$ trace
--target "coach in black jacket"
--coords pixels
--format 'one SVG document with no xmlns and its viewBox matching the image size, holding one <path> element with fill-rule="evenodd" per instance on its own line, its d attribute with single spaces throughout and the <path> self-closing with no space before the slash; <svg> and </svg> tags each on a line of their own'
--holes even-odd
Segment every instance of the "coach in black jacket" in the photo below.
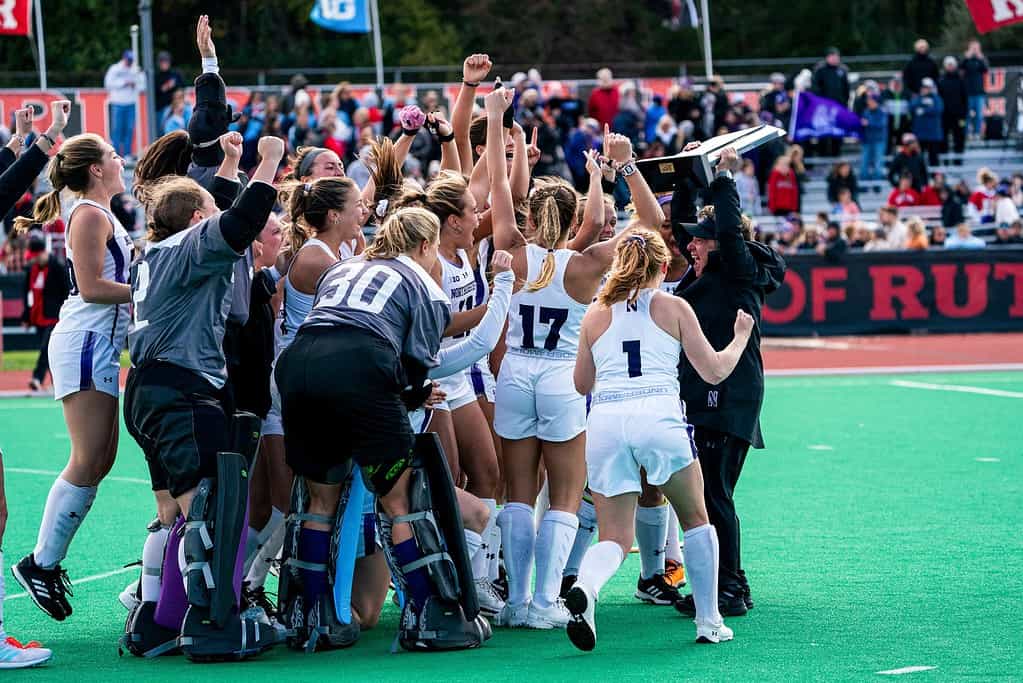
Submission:
<svg viewBox="0 0 1023 683">
<path fill-rule="evenodd" d="M 725 150 L 718 165 L 718 175 L 710 186 L 715 215 L 703 219 L 696 225 L 674 225 L 677 241 L 691 257 L 693 264 L 674 292 L 690 303 L 710 344 L 717 349 L 724 348 L 733 337 L 735 312 L 740 308 L 751 314 L 756 322 L 749 342 L 734 372 L 721 384 L 709 386 L 683 356 L 678 371 L 688 422 L 694 426 L 699 459 L 705 482 L 705 497 L 710 520 L 717 530 L 720 548 L 719 599 L 722 615 L 742 615 L 753 605 L 740 558 L 740 531 L 732 494 L 749 448 L 763 448 L 759 417 L 764 393 L 764 376 L 760 345 L 760 319 L 765 296 L 782 285 L 786 264 L 773 250 L 744 236 L 739 197 L 731 174 L 740 168 L 741 161 L 732 150 Z M 690 596 L 678 607 L 695 611 Z"/>
</svg>

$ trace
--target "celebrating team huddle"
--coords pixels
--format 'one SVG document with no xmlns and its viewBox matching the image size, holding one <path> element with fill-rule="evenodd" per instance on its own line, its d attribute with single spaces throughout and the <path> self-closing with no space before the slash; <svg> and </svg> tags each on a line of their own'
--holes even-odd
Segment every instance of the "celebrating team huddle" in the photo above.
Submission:
<svg viewBox="0 0 1023 683">
<path fill-rule="evenodd" d="M 49 168 L 55 193 L 66 188 L 78 196 L 68 215 L 67 252 L 73 287 L 49 347 L 56 397 L 62 400 L 72 444 L 70 461 L 48 497 L 36 548 L 12 569 L 37 606 L 58 621 L 71 616 L 69 581 L 60 564 L 115 458 L 118 435 L 118 357 L 126 346 L 132 362 L 122 406 L 126 428 L 146 456 L 157 513 L 142 545 L 141 577 L 120 596 L 129 613 L 121 643 L 138 657 L 182 653 L 194 662 L 245 659 L 280 644 L 305 652 L 350 646 L 377 623 L 390 588 L 402 610 L 396 642 L 409 651 L 478 648 L 500 628 L 563 629 L 579 650 L 595 648 L 599 593 L 633 547 L 640 496 L 665 495 L 682 532 L 698 642 L 718 643 L 733 638 L 718 608 L 719 545 L 704 502 L 704 481 L 679 382 L 687 371 L 716 386 L 736 369 L 758 320 L 736 305 L 721 313 L 734 319 L 732 339 L 715 350 L 687 299 L 664 290 L 665 277 L 681 270 L 680 220 L 665 220 L 668 199 L 655 196 L 636 167 L 629 138 L 605 131 L 602 152 L 587 152 L 590 188 L 584 197 L 559 178 L 531 178 L 530 143 L 507 115 L 514 93 L 497 82 L 474 121 L 475 89 L 492 68 L 487 55 L 470 56 L 451 121 L 409 105 L 401 113 L 402 136 L 373 142 L 366 186 L 349 179 L 333 150 L 306 147 L 286 162 L 283 140 L 263 136 L 252 177 L 238 172 L 243 136 L 227 130 L 231 116 L 205 16 L 197 33 L 205 71 L 196 81 L 197 104 L 188 132 L 170 133 L 150 146 L 136 167 L 134 191 L 146 208 L 148 233 L 137 252 L 108 207 L 122 187 L 122 163 L 108 143 L 88 134 L 67 138 Z M 636 597 L 685 610 L 675 582 L 665 580 L 665 544 L 676 539 L 638 534 L 644 570 Z M 423 186 L 402 176 L 402 163 L 420 126 L 436 134 L 442 153 L 440 174 Z M 616 234 L 603 183 L 620 180 L 631 196 L 631 224 Z M 44 221 L 60 210 L 56 195 L 40 200 L 33 220 Z M 275 605 L 262 588 L 275 566 L 280 586 Z M 580 523 L 581 508 L 595 509 L 598 543 L 590 545 L 593 522 Z M 740 161 L 730 148 L 717 165 L 724 176 Z M 719 209 L 718 233 L 740 229 Z M 720 178 L 718 191 L 738 196 L 730 179 Z"/>
</svg>

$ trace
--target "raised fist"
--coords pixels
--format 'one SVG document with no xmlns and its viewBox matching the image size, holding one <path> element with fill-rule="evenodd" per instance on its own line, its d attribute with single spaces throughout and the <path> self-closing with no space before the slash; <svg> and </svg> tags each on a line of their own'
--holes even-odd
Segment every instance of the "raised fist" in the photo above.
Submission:
<svg viewBox="0 0 1023 683">
<path fill-rule="evenodd" d="M 257 149 L 260 156 L 263 160 L 272 160 L 278 162 L 283 158 L 285 151 L 284 141 L 280 138 L 273 136 L 264 136 L 259 139 Z"/>
<path fill-rule="evenodd" d="M 240 158 L 242 151 L 244 141 L 242 135 L 237 132 L 229 132 L 222 135 L 219 139 L 220 145 L 227 157 L 234 159 Z"/>
<path fill-rule="evenodd" d="M 473 54 L 466 58 L 463 64 L 463 81 L 471 83 L 478 83 L 484 79 L 488 74 L 493 66 L 488 54 Z"/>
</svg>

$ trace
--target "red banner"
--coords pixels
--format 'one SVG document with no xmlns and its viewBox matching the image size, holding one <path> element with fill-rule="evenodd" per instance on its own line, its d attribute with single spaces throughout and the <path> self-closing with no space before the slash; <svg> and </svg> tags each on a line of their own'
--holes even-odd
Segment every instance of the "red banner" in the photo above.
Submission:
<svg viewBox="0 0 1023 683">
<path fill-rule="evenodd" d="M 1023 22 L 1023 0 L 965 0 L 978 31 L 983 34 L 1010 25 Z"/>
<path fill-rule="evenodd" d="M 30 16 L 31 0 L 0 0 L 0 35 L 15 35 L 26 36 L 30 34 Z"/>
</svg>

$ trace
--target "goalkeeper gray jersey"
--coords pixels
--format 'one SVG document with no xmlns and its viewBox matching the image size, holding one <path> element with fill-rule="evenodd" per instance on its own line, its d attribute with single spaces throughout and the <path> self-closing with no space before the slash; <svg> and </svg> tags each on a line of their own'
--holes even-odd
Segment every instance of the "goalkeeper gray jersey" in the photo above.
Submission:
<svg viewBox="0 0 1023 683">
<path fill-rule="evenodd" d="M 226 322 L 230 307 L 235 264 L 243 255 L 233 250 L 224 238 L 216 215 L 157 243 L 149 243 L 142 257 L 131 266 L 132 316 L 128 337 L 131 360 L 134 367 L 150 361 L 164 361 L 200 374 L 218 388 L 223 388 L 227 379 L 226 364 L 222 346 Z"/>
<path fill-rule="evenodd" d="M 424 269 L 410 258 L 403 255 L 393 259 L 364 260 L 360 257 L 334 264 L 321 277 L 312 309 L 301 328 L 324 326 L 351 326 L 365 329 L 387 340 L 399 357 L 406 356 L 414 359 L 427 368 L 436 366 L 441 337 L 451 318 L 447 296 Z"/>
</svg>

